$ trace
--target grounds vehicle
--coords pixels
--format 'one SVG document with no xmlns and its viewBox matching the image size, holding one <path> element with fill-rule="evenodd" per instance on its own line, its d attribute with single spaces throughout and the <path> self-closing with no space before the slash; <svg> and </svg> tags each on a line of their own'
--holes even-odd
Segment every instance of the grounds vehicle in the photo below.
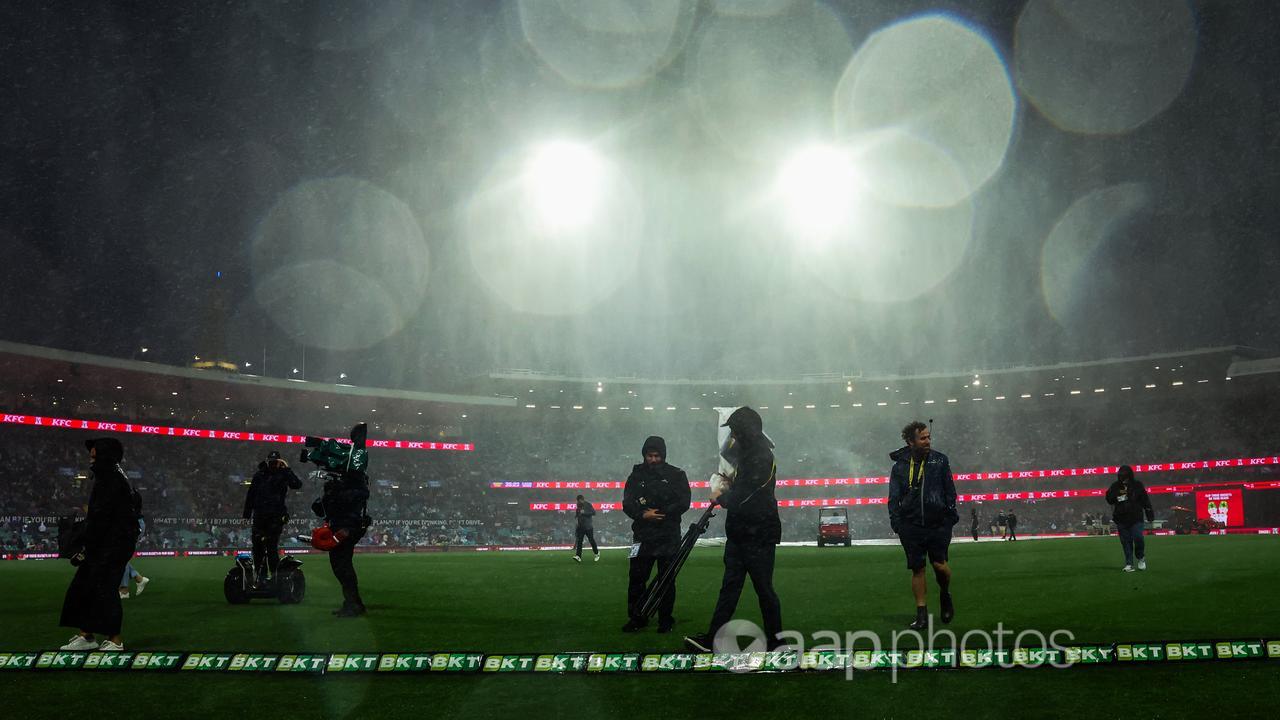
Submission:
<svg viewBox="0 0 1280 720">
<path fill-rule="evenodd" d="M 251 552 L 238 552 L 235 559 L 235 564 L 224 579 L 224 595 L 229 604 L 244 604 L 255 598 L 276 598 L 283 604 L 295 604 L 301 602 L 305 594 L 305 578 L 301 570 L 302 562 L 289 555 L 281 556 L 274 581 L 255 585 L 253 580 L 256 576 Z"/>
<path fill-rule="evenodd" d="M 1221 523 L 1211 518 L 1196 518 L 1193 509 L 1180 506 L 1175 506 L 1171 508 L 1173 518 L 1172 523 L 1175 534 L 1208 534 L 1223 527 Z"/>
<path fill-rule="evenodd" d="M 819 522 L 817 543 L 819 547 L 832 544 L 850 546 L 851 542 L 847 510 L 843 508 L 820 508 L 819 513 Z"/>
</svg>

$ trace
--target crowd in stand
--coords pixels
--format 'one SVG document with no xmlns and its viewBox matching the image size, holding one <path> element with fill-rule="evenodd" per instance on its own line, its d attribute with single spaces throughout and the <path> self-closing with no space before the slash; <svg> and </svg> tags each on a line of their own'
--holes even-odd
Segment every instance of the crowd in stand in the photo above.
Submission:
<svg viewBox="0 0 1280 720">
<path fill-rule="evenodd" d="M 715 413 L 527 413 L 507 408 L 465 428 L 476 451 L 375 450 L 370 454 L 371 514 L 377 519 L 364 543 L 398 547 L 567 543 L 572 537 L 573 514 L 530 510 L 530 502 L 571 502 L 580 491 L 594 503 L 620 502 L 622 490 L 545 490 L 492 488 L 492 481 L 623 481 L 640 456 L 640 444 L 648 434 L 666 436 L 670 462 L 685 468 L 692 481 L 705 481 L 716 466 Z M 1049 412 L 1031 405 L 998 411 L 939 411 L 933 446 L 949 455 L 954 473 L 1131 464 L 1276 454 L 1266 431 L 1275 412 L 1265 404 L 1199 404 L 1191 417 L 1184 404 L 1170 401 L 1121 407 L 1097 405 Z M 253 443 L 128 435 L 123 467 L 143 497 L 148 525 L 138 550 L 241 547 L 247 544 L 247 524 L 241 517 L 247 482 L 268 450 L 279 449 L 290 459 L 298 450 Z M 88 478 L 82 431 L 0 426 L 0 543 L 6 551 L 45 551 L 55 544 L 54 518 L 79 513 L 87 497 Z M 766 429 L 777 445 L 779 479 L 884 476 L 889 469 L 888 453 L 901 445 L 898 433 L 905 420 L 887 409 L 856 414 L 823 411 L 765 412 Z M 984 535 L 998 511 L 1016 512 L 1021 534 L 1082 531 L 1109 514 L 1102 498 L 976 502 Z M 1106 487 L 1111 478 L 1087 476 L 1046 479 L 959 482 L 960 494 Z M 779 500 L 884 496 L 885 484 L 778 488 Z M 322 482 L 306 475 L 313 467 L 294 465 L 305 486 L 289 500 L 293 518 L 287 534 L 309 533 L 314 522 L 308 509 Z M 1152 474 L 1143 478 L 1148 484 L 1238 481 L 1256 475 L 1254 470 L 1236 469 Z M 848 508 L 854 538 L 889 537 L 887 517 L 882 504 Z M 807 507 L 782 511 L 784 540 L 812 540 L 816 535 L 818 509 Z M 596 539 L 605 544 L 628 544 L 630 520 L 619 511 L 602 511 L 596 518 Z M 1157 494 L 1157 516 L 1188 499 Z M 956 534 L 967 534 L 970 517 L 966 506 Z M 721 529 L 719 517 L 711 526 L 712 537 Z M 694 488 L 695 501 L 706 491 Z"/>
</svg>

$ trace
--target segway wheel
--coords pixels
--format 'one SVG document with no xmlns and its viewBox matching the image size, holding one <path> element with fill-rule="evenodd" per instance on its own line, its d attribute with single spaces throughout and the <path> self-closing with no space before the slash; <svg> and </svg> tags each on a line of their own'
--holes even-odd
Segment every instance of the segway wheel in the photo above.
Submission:
<svg viewBox="0 0 1280 720">
<path fill-rule="evenodd" d="M 297 569 L 281 573 L 278 578 L 277 593 L 278 600 L 283 604 L 297 604 L 304 598 L 306 586 L 305 577 L 301 571 Z"/>
<path fill-rule="evenodd" d="M 224 595 L 228 603 L 233 604 L 244 604 L 249 602 L 249 597 L 243 587 L 241 577 L 237 574 L 231 571 L 224 580 Z"/>
</svg>

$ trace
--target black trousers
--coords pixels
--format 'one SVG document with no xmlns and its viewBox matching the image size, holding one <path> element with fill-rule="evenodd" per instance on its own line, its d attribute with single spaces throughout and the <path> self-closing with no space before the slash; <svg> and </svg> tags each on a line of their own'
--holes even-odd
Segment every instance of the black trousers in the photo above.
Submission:
<svg viewBox="0 0 1280 720">
<path fill-rule="evenodd" d="M 1008 537 L 1012 540 L 1016 540 L 1016 526 L 1010 525 L 1008 528 Z"/>
<path fill-rule="evenodd" d="M 582 552 L 583 540 L 585 538 L 589 540 L 593 553 L 598 554 L 598 547 L 594 535 L 593 528 L 582 529 L 584 528 L 577 528 L 575 535 L 575 555 L 580 557 Z"/>
<path fill-rule="evenodd" d="M 271 576 L 275 576 L 279 561 L 279 538 L 288 519 L 286 515 L 259 517 L 255 515 L 251 531 L 252 551 L 255 570 L 260 577 L 264 577 L 263 571 L 264 567 Z"/>
<path fill-rule="evenodd" d="M 79 566 L 65 595 L 59 625 L 93 633 L 99 633 L 109 636 L 120 635 L 123 620 L 122 605 L 118 592 L 120 578 L 134 553 L 135 545 L 131 545 L 89 553 L 84 562 Z"/>
<path fill-rule="evenodd" d="M 332 571 L 342 587 L 345 607 L 363 606 L 363 602 L 359 593 L 357 575 L 353 566 L 353 558 L 355 546 L 364 535 L 364 531 L 359 528 L 347 528 L 348 536 L 333 549 L 329 551 L 329 559 Z"/>
<path fill-rule="evenodd" d="M 773 575 L 776 547 L 773 543 L 740 543 L 731 539 L 725 544 L 724 561 L 725 570 L 719 595 L 708 632 L 714 637 L 720 627 L 732 620 L 746 579 L 749 575 L 758 598 L 767 640 L 772 643 L 782 629 L 780 601 L 773 587 Z"/>
<path fill-rule="evenodd" d="M 971 534 L 975 542 L 979 539 L 979 525 L 975 524 L 971 526 Z"/>
<path fill-rule="evenodd" d="M 652 569 L 657 565 L 657 575 L 660 577 L 674 561 L 675 555 L 650 556 L 631 557 L 629 569 L 628 602 L 628 617 L 639 617 L 638 603 L 644 594 Z M 676 588 L 673 582 L 658 609 L 660 621 L 672 619 L 676 595 Z"/>
</svg>

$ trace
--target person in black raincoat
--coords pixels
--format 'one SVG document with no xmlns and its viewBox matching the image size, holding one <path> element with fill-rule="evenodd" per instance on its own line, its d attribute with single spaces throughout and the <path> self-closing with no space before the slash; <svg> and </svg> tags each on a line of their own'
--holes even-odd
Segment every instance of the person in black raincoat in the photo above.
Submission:
<svg viewBox="0 0 1280 720">
<path fill-rule="evenodd" d="M 688 478 L 683 470 L 666 462 L 666 447 L 663 437 L 653 436 L 646 439 L 642 448 L 643 462 L 634 466 L 625 484 L 623 510 L 633 521 L 632 527 L 634 543 L 630 551 L 628 597 L 628 622 L 621 628 L 625 632 L 634 632 L 646 626 L 648 621 L 640 615 L 637 604 L 643 595 L 652 570 L 657 564 L 657 576 L 661 577 L 676 556 L 681 543 L 681 516 L 690 508 L 691 494 Z M 677 592 L 673 583 L 659 608 L 659 632 L 670 632 L 674 624 L 673 611 Z"/>
<path fill-rule="evenodd" d="M 575 531 L 575 549 L 574 560 L 580 563 L 584 539 L 589 540 L 595 561 L 599 561 L 600 553 L 594 536 L 593 517 L 596 513 L 594 506 L 581 495 L 578 495 L 575 513 L 576 524 Z"/>
<path fill-rule="evenodd" d="M 243 517 L 252 520 L 251 532 L 253 560 L 256 575 L 254 583 L 260 585 L 275 577 L 279 561 L 279 538 L 289 518 L 285 498 L 290 489 L 298 490 L 302 487 L 301 481 L 278 452 L 273 450 L 269 452 L 265 461 L 259 463 L 258 470 L 253 477 L 245 501 Z"/>
<path fill-rule="evenodd" d="M 724 553 L 724 573 L 721 587 L 708 631 L 703 634 L 686 636 L 685 645 L 696 652 L 713 652 L 713 644 L 718 631 L 733 618 L 746 578 L 750 577 L 758 598 L 764 627 L 766 647 L 771 650 L 783 644 L 779 635 L 782 631 L 781 604 L 773 585 L 776 547 L 781 540 L 781 526 L 775 492 L 776 482 L 776 466 L 772 443 L 764 433 L 760 415 L 750 407 L 742 407 L 733 412 L 723 426 L 730 429 L 730 443 L 724 455 L 736 470 L 731 487 L 722 493 L 713 493 L 711 498 L 727 511 L 725 526 L 727 538 Z"/>
<path fill-rule="evenodd" d="M 92 650 L 123 651 L 122 627 L 123 619 L 121 599 L 118 593 L 118 582 L 135 551 L 139 527 L 140 500 L 119 465 L 123 457 L 123 446 L 118 439 L 105 437 L 86 441 L 93 475 L 93 482 L 84 525 L 83 546 L 72 558 L 73 564 L 78 564 L 74 577 L 66 592 L 60 618 L 60 626 L 76 628 L 79 633 L 60 649 L 75 651 Z M 106 635 L 107 640 L 99 644 L 94 634 Z"/>
</svg>

